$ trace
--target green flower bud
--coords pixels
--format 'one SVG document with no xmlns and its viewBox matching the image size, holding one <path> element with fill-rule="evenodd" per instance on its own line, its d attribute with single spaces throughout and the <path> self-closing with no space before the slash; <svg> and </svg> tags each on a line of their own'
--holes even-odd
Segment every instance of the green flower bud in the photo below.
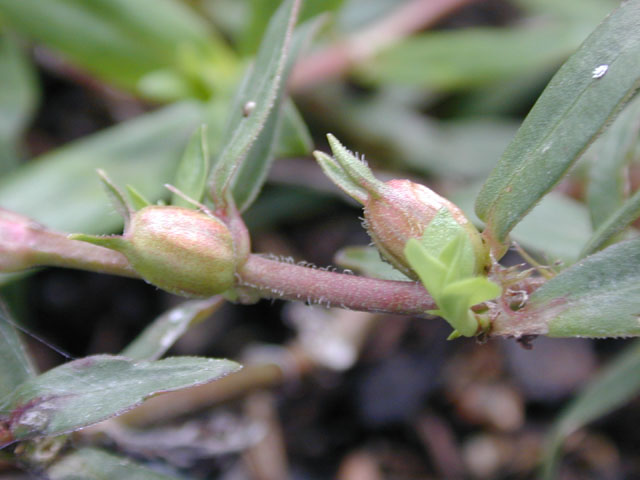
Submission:
<svg viewBox="0 0 640 480">
<path fill-rule="evenodd" d="M 237 264 L 232 235 L 227 226 L 214 216 L 202 212 L 175 206 L 147 206 L 136 212 L 132 212 L 123 236 L 109 236 L 99 237 L 84 235 L 74 235 L 70 238 L 85 241 L 116 250 L 125 255 L 135 270 L 148 282 L 162 289 L 175 294 L 191 297 L 207 297 L 224 292 L 233 286 Z"/>
<path fill-rule="evenodd" d="M 480 273 L 489 262 L 488 252 L 475 226 L 469 221 L 460 208 L 423 185 L 406 180 L 393 180 L 376 186 L 375 192 L 370 193 L 364 203 L 364 211 L 367 230 L 377 248 L 388 261 L 398 269 L 412 278 L 418 278 L 407 262 L 404 253 L 405 245 L 412 238 L 420 240 L 426 228 L 442 208 L 446 208 L 456 222 L 463 227 L 473 246 L 476 261 L 475 273 Z"/>
</svg>

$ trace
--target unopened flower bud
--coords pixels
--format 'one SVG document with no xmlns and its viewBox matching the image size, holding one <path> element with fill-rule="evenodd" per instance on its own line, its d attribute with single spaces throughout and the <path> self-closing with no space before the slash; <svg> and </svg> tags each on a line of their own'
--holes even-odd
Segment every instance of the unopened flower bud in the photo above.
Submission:
<svg viewBox="0 0 640 480">
<path fill-rule="evenodd" d="M 73 235 L 75 239 L 86 241 L 119 251 L 125 255 L 133 268 L 148 282 L 162 289 L 175 294 L 192 297 L 206 297 L 221 293 L 232 287 L 235 279 L 236 257 L 231 233 L 225 224 L 215 217 L 202 212 L 175 206 L 147 206 L 132 214 L 123 236 L 110 236 L 98 237 L 83 235 Z"/>
<path fill-rule="evenodd" d="M 390 263 L 409 276 L 416 278 L 405 258 L 404 251 L 407 241 L 412 238 L 420 239 L 425 230 L 441 209 L 446 208 L 456 222 L 466 230 L 476 255 L 476 273 L 486 266 L 488 260 L 487 253 L 479 233 L 475 227 L 455 204 L 435 193 L 424 185 L 401 179 L 387 182 L 376 188 L 375 194 L 370 194 L 364 204 L 364 212 L 367 229 L 377 248 Z"/>
<path fill-rule="evenodd" d="M 395 267 L 411 278 L 419 278 L 408 264 L 404 254 L 405 245 L 412 238 L 420 240 L 426 229 L 442 209 L 446 209 L 449 218 L 459 225 L 468 236 L 475 262 L 474 271 L 479 274 L 489 263 L 489 255 L 480 235 L 476 228 L 456 205 L 424 186 L 407 180 L 392 180 L 385 183 L 377 179 L 366 164 L 349 151 L 332 135 L 328 135 L 328 140 L 334 155 L 333 158 L 321 152 L 315 152 L 316 158 L 326 174 L 346 193 L 364 205 L 365 221 L 367 229 L 381 255 Z M 460 230 L 454 225 L 454 229 L 439 229 L 455 236 Z M 436 243 L 442 246 L 447 244 L 447 238 Z"/>
</svg>

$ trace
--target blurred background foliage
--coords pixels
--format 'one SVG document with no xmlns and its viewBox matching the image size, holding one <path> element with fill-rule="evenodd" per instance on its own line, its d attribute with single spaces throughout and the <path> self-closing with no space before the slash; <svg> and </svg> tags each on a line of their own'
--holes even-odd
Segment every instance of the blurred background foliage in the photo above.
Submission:
<svg viewBox="0 0 640 480">
<path fill-rule="evenodd" d="M 453 199 L 471 215 L 474 197 L 541 90 L 560 65 L 619 2 L 612 0 L 305 0 L 299 23 L 318 21 L 315 37 L 300 53 L 289 80 L 290 97 L 282 101 L 273 164 L 266 188 L 245 216 L 252 232 L 255 249 L 329 265 L 336 251 L 350 244 L 366 245 L 368 239 L 358 227 L 357 212 L 323 177 L 309 155 L 313 147 L 324 148 L 324 134 L 330 131 L 367 158 L 383 177 L 413 177 Z M 106 201 L 94 169 L 105 169 L 117 184 L 132 184 L 152 202 L 168 196 L 162 185 L 171 181 L 190 135 L 205 122 L 210 152 L 217 155 L 238 81 L 255 53 L 278 0 L 0 0 L 0 206 L 26 215 L 56 230 L 110 233 L 120 229 L 120 221 Z M 601 358 L 608 358 L 621 342 L 539 341 L 530 354 L 512 343 L 444 345 L 442 328 L 429 324 L 414 325 L 403 319 L 387 319 L 363 347 L 364 360 L 350 373 L 316 374 L 312 382 L 297 384 L 278 401 L 303 419 L 282 420 L 293 467 L 304 478 L 328 478 L 349 468 L 374 468 L 381 476 L 369 478 L 511 478 L 518 474 L 534 478 L 544 425 L 548 427 L 559 404 L 590 378 Z M 77 355 L 117 348 L 130 334 L 174 301 L 161 294 L 126 282 L 109 284 L 93 275 L 53 271 L 16 284 L 14 276 L 0 276 L 15 311 Z M 568 178 L 519 225 L 512 237 L 548 264 L 575 261 L 592 232 L 631 193 L 614 181 L 623 170 L 630 172 L 632 191 L 638 182 L 638 126 L 616 121 L 610 134 L 592 146 Z M 637 458 L 624 456 L 638 436 L 618 416 L 598 431 L 584 430 L 569 443 L 573 461 L 565 467 L 567 478 L 625 478 L 640 474 Z M 234 357 L 251 342 L 281 344 L 301 331 L 294 321 L 282 326 L 281 316 L 300 317 L 298 310 L 269 310 L 262 304 L 218 318 L 205 335 L 216 339 L 209 346 L 189 335 L 182 346 Z M 340 251 L 340 263 L 375 269 L 369 250 L 358 248 Z M 586 422 L 632 396 L 635 388 L 601 404 Z M 98 292 L 114 299 L 97 301 L 103 313 L 78 304 Z M 340 431 L 341 408 L 358 414 Z M 309 470 L 324 458 L 331 461 L 311 477 Z M 443 453 L 431 436 L 436 435 L 451 449 Z M 41 367 L 53 361 L 41 348 Z M 308 411 L 299 402 L 311 396 Z M 587 399 L 600 399 L 591 389 Z M 611 161 L 602 165 L 603 151 Z M 637 104 L 629 115 L 637 118 Z M 638 416 L 629 406 L 626 415 Z"/>
</svg>

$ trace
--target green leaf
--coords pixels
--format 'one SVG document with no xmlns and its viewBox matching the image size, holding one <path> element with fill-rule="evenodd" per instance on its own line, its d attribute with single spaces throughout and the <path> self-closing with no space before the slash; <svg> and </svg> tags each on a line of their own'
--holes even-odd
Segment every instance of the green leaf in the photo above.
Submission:
<svg viewBox="0 0 640 480">
<path fill-rule="evenodd" d="M 632 160 L 632 153 L 637 143 L 640 132 L 640 97 L 636 97 L 623 111 L 611 126 L 585 153 L 585 159 L 590 160 L 589 181 L 587 191 L 587 203 L 589 207 L 592 225 L 595 231 L 610 218 L 612 214 L 621 207 L 625 199 L 628 181 L 625 169 L 626 165 Z"/>
<path fill-rule="evenodd" d="M 274 13 L 282 0 L 250 0 L 250 19 L 242 35 L 240 43 L 240 50 L 246 54 L 252 54 L 258 49 L 263 35 L 268 25 L 268 20 Z M 301 22 L 309 19 L 325 11 L 337 9 L 343 2 L 343 0 L 305 0 L 302 5 L 300 16 Z"/>
<path fill-rule="evenodd" d="M 318 22 L 307 22 L 296 30 L 287 58 L 287 62 L 276 92 L 274 107 L 268 115 L 264 125 L 257 138 L 250 148 L 244 161 L 240 163 L 237 175 L 233 181 L 233 196 L 240 211 L 246 210 L 253 202 L 262 188 L 273 160 L 281 126 L 283 119 L 282 111 L 286 81 L 300 51 L 314 33 L 318 26 Z"/>
<path fill-rule="evenodd" d="M 177 480 L 184 477 L 172 476 L 162 474 L 122 456 L 111 454 L 104 450 L 96 448 L 83 447 L 64 456 L 47 468 L 46 473 L 49 480 L 108 480 L 112 479 L 135 480 Z"/>
<path fill-rule="evenodd" d="M 309 154 L 313 148 L 313 140 L 306 124 L 299 111 L 291 99 L 285 97 L 282 105 L 281 122 L 275 146 L 274 158 L 284 157 L 304 156 Z"/>
<path fill-rule="evenodd" d="M 484 277 L 473 277 L 466 278 L 450 284 L 445 289 L 442 295 L 456 295 L 467 300 L 468 305 L 467 308 L 486 301 L 494 299 L 501 295 L 502 291 L 501 287 L 495 283 Z"/>
<path fill-rule="evenodd" d="M 546 441 L 542 465 L 542 477 L 546 480 L 552 480 L 556 478 L 555 473 L 563 442 L 568 436 L 588 423 L 608 413 L 626 403 L 638 394 L 640 387 L 640 343 L 637 340 L 604 368 L 562 412 L 557 419 Z"/>
<path fill-rule="evenodd" d="M 34 70 L 29 60 L 22 52 L 14 38 L 5 32 L 0 38 L 0 72 L 2 72 L 2 88 L 0 88 L 0 174 L 7 172 L 18 165 L 18 149 L 20 138 L 24 130 L 30 121 L 39 100 L 39 91 Z"/>
<path fill-rule="evenodd" d="M 225 204 L 231 187 L 237 176 L 238 172 L 252 145 L 265 125 L 279 93 L 285 66 L 288 49 L 299 6 L 299 0 L 285 0 L 271 20 L 254 63 L 241 83 L 233 105 L 226 136 L 226 143 L 216 161 L 211 172 L 212 194 L 215 203 Z"/>
<path fill-rule="evenodd" d="M 161 186 L 172 178 L 182 150 L 190 134 L 203 120 L 205 113 L 200 104 L 190 102 L 177 104 L 137 118 L 82 139 L 38 158 L 11 174 L 0 179 L 0 206 L 30 217 L 52 229 L 91 233 L 104 233 L 116 230 L 122 223 L 122 219 L 116 216 L 106 200 L 95 172 L 96 168 L 104 168 L 115 182 L 120 184 L 131 183 L 139 187 L 149 199 L 154 200 L 164 197 L 166 190 Z"/>
<path fill-rule="evenodd" d="M 640 238 L 616 244 L 575 264 L 548 281 L 532 294 L 526 307 L 517 313 L 517 317 L 528 319 L 540 326 L 540 333 L 545 333 L 553 337 L 623 337 L 640 335 Z"/>
<path fill-rule="evenodd" d="M 207 129 L 206 125 L 202 125 L 191 137 L 179 164 L 173 185 L 184 194 L 197 202 L 201 202 L 204 197 L 210 165 L 210 161 L 207 138 Z M 170 204 L 187 208 L 195 208 L 193 204 L 178 195 L 174 193 Z"/>
<path fill-rule="evenodd" d="M 125 229 L 128 227 L 132 209 L 123 193 L 119 189 L 109 178 L 106 173 L 102 169 L 98 169 L 97 172 L 99 178 L 110 200 L 112 205 L 118 213 L 124 220 L 125 225 Z"/>
<path fill-rule="evenodd" d="M 480 86 L 514 77 L 527 72 L 533 73 L 559 63 L 570 54 L 584 37 L 584 28 L 575 28 L 565 23 L 547 21 L 526 27 L 504 28 L 470 28 L 429 32 L 407 38 L 381 53 L 357 69 L 364 81 L 376 84 L 409 85 L 445 90 L 451 90 Z"/>
<path fill-rule="evenodd" d="M 328 155 L 323 152 L 315 151 L 313 155 L 326 176 L 345 193 L 363 205 L 367 201 L 369 194 L 366 189 L 361 186 L 349 171 L 342 166 L 335 158 Z"/>
<path fill-rule="evenodd" d="M 122 356 L 136 360 L 155 360 L 163 356 L 180 337 L 192 326 L 207 318 L 223 304 L 224 300 L 219 295 L 209 299 L 188 301 L 164 313 L 155 320 L 130 344 L 121 352 Z"/>
<path fill-rule="evenodd" d="M 531 111 L 478 196 L 476 208 L 479 217 L 487 223 L 485 235 L 493 244 L 505 242 L 508 233 L 522 218 L 561 178 L 587 147 L 633 95 L 640 83 L 640 30 L 636 27 L 640 21 L 640 2 L 634 1 L 624 3 L 606 19 L 587 39 L 578 50 L 563 66 L 553 78 Z"/>
<path fill-rule="evenodd" d="M 386 262 L 381 259 L 379 251 L 374 247 L 351 246 L 340 249 L 334 256 L 336 262 L 340 267 L 351 269 L 361 273 L 365 276 L 387 280 L 406 281 L 411 280 L 401 272 Z"/>
<path fill-rule="evenodd" d="M 465 247 L 465 241 L 467 237 L 464 232 L 458 231 L 449 241 L 443 249 L 439 257 L 440 261 L 447 266 L 448 271 L 445 282 L 449 284 L 464 278 L 470 277 L 473 273 L 473 264 L 465 263 L 463 259 Z"/>
<path fill-rule="evenodd" d="M 222 40 L 216 36 L 209 25 L 183 3 L 175 0 L 93 0 L 89 2 L 62 0 L 22 0 L 18 2 L 11 0 L 0 0 L 0 15 L 7 24 L 24 34 L 59 52 L 74 64 L 119 87 L 138 92 L 138 84 L 145 75 L 158 70 L 171 70 L 188 82 L 194 82 L 191 95 L 198 95 L 198 87 L 202 88 L 203 77 L 210 78 L 204 71 L 214 65 L 219 77 L 228 76 L 229 62 L 233 58 Z M 193 68 L 193 63 L 199 61 L 199 67 Z"/>
<path fill-rule="evenodd" d="M 73 431 L 122 413 L 132 408 L 154 394 L 176 390 L 212 381 L 239 370 L 240 366 L 233 361 L 191 357 L 177 357 L 151 362 L 142 361 L 136 362 L 124 357 L 97 355 L 69 362 L 25 382 L 0 400 L 0 415 L 7 419 L 8 428 L 16 441 L 36 436 L 55 435 Z"/>
<path fill-rule="evenodd" d="M 561 18 L 574 23 L 588 24 L 599 21 L 613 9 L 617 6 L 618 2 L 615 0 L 565 0 L 561 3 L 554 0 L 515 0 L 515 4 L 521 8 L 528 10 L 534 14 Z"/>
<path fill-rule="evenodd" d="M 125 187 L 133 209 L 136 211 L 141 209 L 147 206 L 149 206 L 152 204 L 146 198 L 131 185 L 127 184 Z"/>
<path fill-rule="evenodd" d="M 470 277 L 446 285 L 437 300 L 438 305 L 441 311 L 441 316 L 446 319 L 459 334 L 465 336 L 472 336 L 476 334 L 478 329 L 479 324 L 473 313 L 470 309 L 473 305 L 493 299 L 500 295 L 502 291 L 501 287 L 484 277 Z"/>
<path fill-rule="evenodd" d="M 435 300 L 439 297 L 444 286 L 444 282 L 447 272 L 447 267 L 438 259 L 430 254 L 424 246 L 415 239 L 410 239 L 407 243 L 404 251 L 405 256 L 411 267 L 418 275 L 421 281 L 427 290 Z"/>
<path fill-rule="evenodd" d="M 24 382 L 36 375 L 36 370 L 29 357 L 22 342 L 13 326 L 13 321 L 10 316 L 4 305 L 0 303 L 0 397 L 7 395 Z"/>
<path fill-rule="evenodd" d="M 474 272 L 476 261 L 474 249 L 468 236 L 469 232 L 455 220 L 447 208 L 442 207 L 423 232 L 420 242 L 430 254 L 440 259 L 446 266 L 448 270 L 447 282 L 453 281 L 472 276 Z"/>
<path fill-rule="evenodd" d="M 599 227 L 584 247 L 580 256 L 586 256 L 595 252 L 605 247 L 615 236 L 626 228 L 640 216 L 640 190 L 638 190 L 617 210 L 613 212 L 609 218 Z"/>
</svg>

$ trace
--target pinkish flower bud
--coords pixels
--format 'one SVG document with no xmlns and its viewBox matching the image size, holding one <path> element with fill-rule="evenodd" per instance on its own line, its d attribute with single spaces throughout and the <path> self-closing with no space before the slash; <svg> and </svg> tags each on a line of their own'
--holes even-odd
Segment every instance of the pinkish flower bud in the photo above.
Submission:
<svg viewBox="0 0 640 480">
<path fill-rule="evenodd" d="M 237 262 L 231 233 L 225 224 L 215 217 L 202 212 L 175 206 L 147 206 L 132 214 L 123 236 L 95 237 L 75 234 L 72 238 L 86 241 L 119 251 L 125 255 L 133 268 L 148 282 L 162 289 L 175 294 L 192 297 L 207 297 L 224 292 L 234 285 Z"/>
<path fill-rule="evenodd" d="M 425 186 L 408 180 L 398 179 L 377 186 L 376 191 L 370 191 L 364 205 L 366 226 L 371 237 L 381 254 L 395 267 L 412 278 L 417 278 L 404 257 L 404 249 L 409 239 L 413 238 L 420 239 L 426 228 L 442 208 L 446 208 L 454 219 L 467 231 L 475 252 L 476 262 L 476 272 L 480 272 L 488 263 L 488 253 L 476 228 L 456 205 L 437 194 Z"/>
</svg>

